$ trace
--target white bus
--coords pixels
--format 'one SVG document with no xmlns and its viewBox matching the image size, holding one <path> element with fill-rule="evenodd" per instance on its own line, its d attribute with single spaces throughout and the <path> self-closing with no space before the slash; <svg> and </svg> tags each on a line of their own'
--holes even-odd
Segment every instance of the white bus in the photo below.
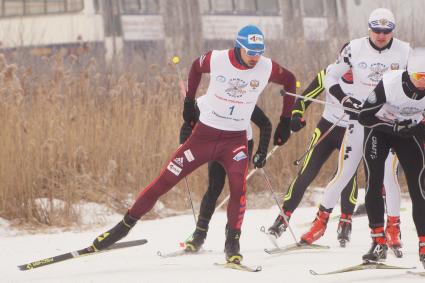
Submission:
<svg viewBox="0 0 425 283">
<path fill-rule="evenodd" d="M 130 43 L 134 41 L 154 41 L 163 40 L 164 34 L 163 30 L 162 17 L 159 12 L 159 0 L 123 0 L 119 1 L 113 0 L 0 0 L 0 50 L 7 53 L 20 49 L 25 49 L 36 55 L 49 55 L 58 51 L 69 53 L 82 53 L 96 50 L 105 53 L 107 58 L 112 56 L 122 50 L 126 42 Z"/>
</svg>

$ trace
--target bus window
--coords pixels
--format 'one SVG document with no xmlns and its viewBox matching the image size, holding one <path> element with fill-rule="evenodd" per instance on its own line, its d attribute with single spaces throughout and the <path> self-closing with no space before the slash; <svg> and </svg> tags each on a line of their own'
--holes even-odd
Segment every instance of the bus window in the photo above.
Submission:
<svg viewBox="0 0 425 283">
<path fill-rule="evenodd" d="M 325 10 L 324 3 L 322 0 L 314 1 L 307 1 L 303 0 L 302 3 L 303 10 L 304 14 L 304 16 L 309 17 L 324 17 L 325 15 Z"/>
<path fill-rule="evenodd" d="M 75 12 L 83 10 L 84 6 L 84 0 L 66 0 L 66 8 L 67 12 Z"/>
<path fill-rule="evenodd" d="M 46 12 L 49 13 L 53 13 L 64 12 L 65 10 L 65 1 L 61 0 L 46 0 Z"/>
<path fill-rule="evenodd" d="M 216 13 L 233 13 L 233 5 L 232 1 L 224 0 L 215 0 L 217 1 L 212 1 L 210 2 L 211 6 L 211 12 Z"/>
<path fill-rule="evenodd" d="M 23 2 L 25 3 L 24 13 L 27 15 L 39 14 L 43 14 L 45 13 L 45 9 L 44 0 L 30 0 L 32 1 L 27 1 Z"/>
<path fill-rule="evenodd" d="M 140 13 L 141 9 L 141 5 L 140 0 L 122 0 L 121 2 L 123 11 L 126 13 L 132 14 L 133 13 Z"/>
<path fill-rule="evenodd" d="M 261 14 L 268 15 L 275 14 L 279 14 L 280 12 L 279 4 L 278 1 L 274 0 L 260 0 L 262 1 L 257 1 L 257 5 L 258 13 Z"/>
<path fill-rule="evenodd" d="M 245 15 L 276 15 L 280 14 L 279 4 L 279 0 L 200 0 L 200 10 L 202 14 L 220 14 L 224 15 L 228 14 Z"/>
<path fill-rule="evenodd" d="M 3 11 L 2 15 L 5 16 L 22 16 L 24 13 L 24 5 L 23 1 L 8 0 L 4 0 L 3 3 Z"/>
<path fill-rule="evenodd" d="M 157 0 L 121 0 L 121 4 L 123 13 L 126 14 L 159 14 L 159 1 Z"/>
<path fill-rule="evenodd" d="M 149 14 L 159 14 L 159 5 L 158 0 L 142 0 L 142 8 L 144 13 Z"/>
<path fill-rule="evenodd" d="M 255 14 L 256 12 L 256 5 L 255 0 L 235 0 L 235 8 L 238 13 L 243 14 Z"/>
</svg>

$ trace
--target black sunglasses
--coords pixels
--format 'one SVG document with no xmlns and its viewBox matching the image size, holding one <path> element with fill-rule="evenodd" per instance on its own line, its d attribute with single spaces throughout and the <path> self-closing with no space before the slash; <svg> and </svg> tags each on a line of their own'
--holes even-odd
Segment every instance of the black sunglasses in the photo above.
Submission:
<svg viewBox="0 0 425 283">
<path fill-rule="evenodd" d="M 375 34 L 379 34 L 382 33 L 386 35 L 391 33 L 394 30 L 390 29 L 383 29 L 375 28 L 371 28 L 372 32 L 377 33 Z"/>
</svg>

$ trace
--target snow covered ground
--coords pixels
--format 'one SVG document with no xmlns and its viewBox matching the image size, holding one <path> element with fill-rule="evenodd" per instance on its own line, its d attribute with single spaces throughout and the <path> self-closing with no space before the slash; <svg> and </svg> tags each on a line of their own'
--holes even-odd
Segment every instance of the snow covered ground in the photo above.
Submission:
<svg viewBox="0 0 425 283">
<path fill-rule="evenodd" d="M 206 254 L 194 255 L 163 259 L 156 255 L 157 251 L 167 252 L 179 249 L 179 243 L 189 236 L 194 228 L 194 222 L 192 214 L 149 221 L 141 221 L 130 233 L 126 240 L 145 238 L 149 241 L 146 245 L 74 259 L 28 271 L 18 271 L 17 265 L 81 248 L 91 243 L 94 237 L 119 221 L 122 215 L 113 215 L 108 218 L 108 225 L 88 231 L 78 232 L 66 232 L 30 235 L 8 230 L 6 222 L 0 222 L 0 282 L 179 282 L 356 282 L 401 282 L 407 280 L 411 282 L 423 282 L 424 278 L 413 276 L 402 270 L 368 270 L 334 275 L 314 276 L 309 273 L 309 268 L 321 272 L 328 271 L 360 263 L 362 254 L 368 250 L 370 243 L 369 231 L 366 217 L 354 218 L 352 240 L 346 248 L 340 248 L 336 238 L 337 221 L 330 221 L 326 234 L 318 243 L 332 246 L 330 250 L 322 251 L 300 251 L 289 254 L 272 256 L 265 253 L 263 249 L 271 246 L 268 240 L 259 230 L 261 225 L 269 226 L 277 214 L 277 207 L 263 210 L 247 210 L 241 240 L 241 246 L 245 265 L 262 265 L 263 271 L 256 273 L 251 273 L 221 268 L 213 265 L 214 262 L 224 262 L 223 248 L 224 244 L 224 231 L 226 216 L 225 212 L 219 212 L 214 215 L 205 247 L 214 251 Z M 410 201 L 404 201 L 402 206 L 406 208 L 402 213 L 402 233 L 404 245 L 404 258 L 397 259 L 390 253 L 386 263 L 407 266 L 416 266 L 417 270 L 424 271 L 418 259 L 418 241 L 411 217 Z M 313 219 L 317 208 L 298 208 L 290 222 L 298 238 L 307 228 L 305 224 Z M 282 246 L 294 242 L 287 231 L 281 242 Z M 334 215 L 339 211 L 336 207 Z"/>
</svg>

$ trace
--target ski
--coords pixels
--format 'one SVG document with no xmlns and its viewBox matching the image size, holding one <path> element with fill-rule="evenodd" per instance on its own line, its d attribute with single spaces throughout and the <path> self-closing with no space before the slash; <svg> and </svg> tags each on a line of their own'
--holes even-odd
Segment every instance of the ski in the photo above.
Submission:
<svg viewBox="0 0 425 283">
<path fill-rule="evenodd" d="M 269 254 L 281 254 L 290 252 L 294 251 L 305 250 L 325 250 L 330 249 L 330 246 L 321 245 L 313 244 L 306 244 L 296 243 L 298 244 L 294 244 L 288 245 L 284 247 L 280 247 L 269 249 L 264 249 L 265 252 Z"/>
<path fill-rule="evenodd" d="M 253 266 L 253 267 L 238 263 L 227 262 L 225 263 L 214 263 L 214 265 L 225 268 L 235 269 L 235 270 L 251 272 L 259 272 L 262 270 L 262 266 Z"/>
<path fill-rule="evenodd" d="M 329 272 L 319 273 L 313 270 L 309 270 L 310 274 L 315 275 L 326 275 L 337 274 L 341 273 L 357 271 L 371 269 L 414 269 L 417 267 L 411 267 L 395 266 L 382 263 L 372 262 L 364 262 L 364 263 L 332 271 Z"/>
<path fill-rule="evenodd" d="M 415 275 L 416 276 L 425 277 L 425 272 L 421 272 L 407 271 L 407 274 Z"/>
<path fill-rule="evenodd" d="M 127 241 L 116 243 L 112 245 L 108 248 L 104 250 L 96 251 L 93 246 L 86 247 L 86 248 L 69 252 L 55 256 L 35 261 L 25 264 L 18 266 L 18 268 L 22 271 L 30 270 L 36 268 L 60 262 L 74 258 L 100 253 L 113 250 L 131 247 L 142 245 L 147 243 L 147 239 L 141 239 L 139 240 Z"/>
<path fill-rule="evenodd" d="M 183 249 L 182 250 L 172 251 L 174 252 L 162 253 L 161 251 L 157 251 L 157 255 L 161 257 L 162 258 L 168 258 L 181 256 L 188 255 L 197 255 L 201 254 L 210 253 L 213 251 L 211 250 L 206 250 L 202 249 L 196 252 L 187 251 Z"/>
</svg>

